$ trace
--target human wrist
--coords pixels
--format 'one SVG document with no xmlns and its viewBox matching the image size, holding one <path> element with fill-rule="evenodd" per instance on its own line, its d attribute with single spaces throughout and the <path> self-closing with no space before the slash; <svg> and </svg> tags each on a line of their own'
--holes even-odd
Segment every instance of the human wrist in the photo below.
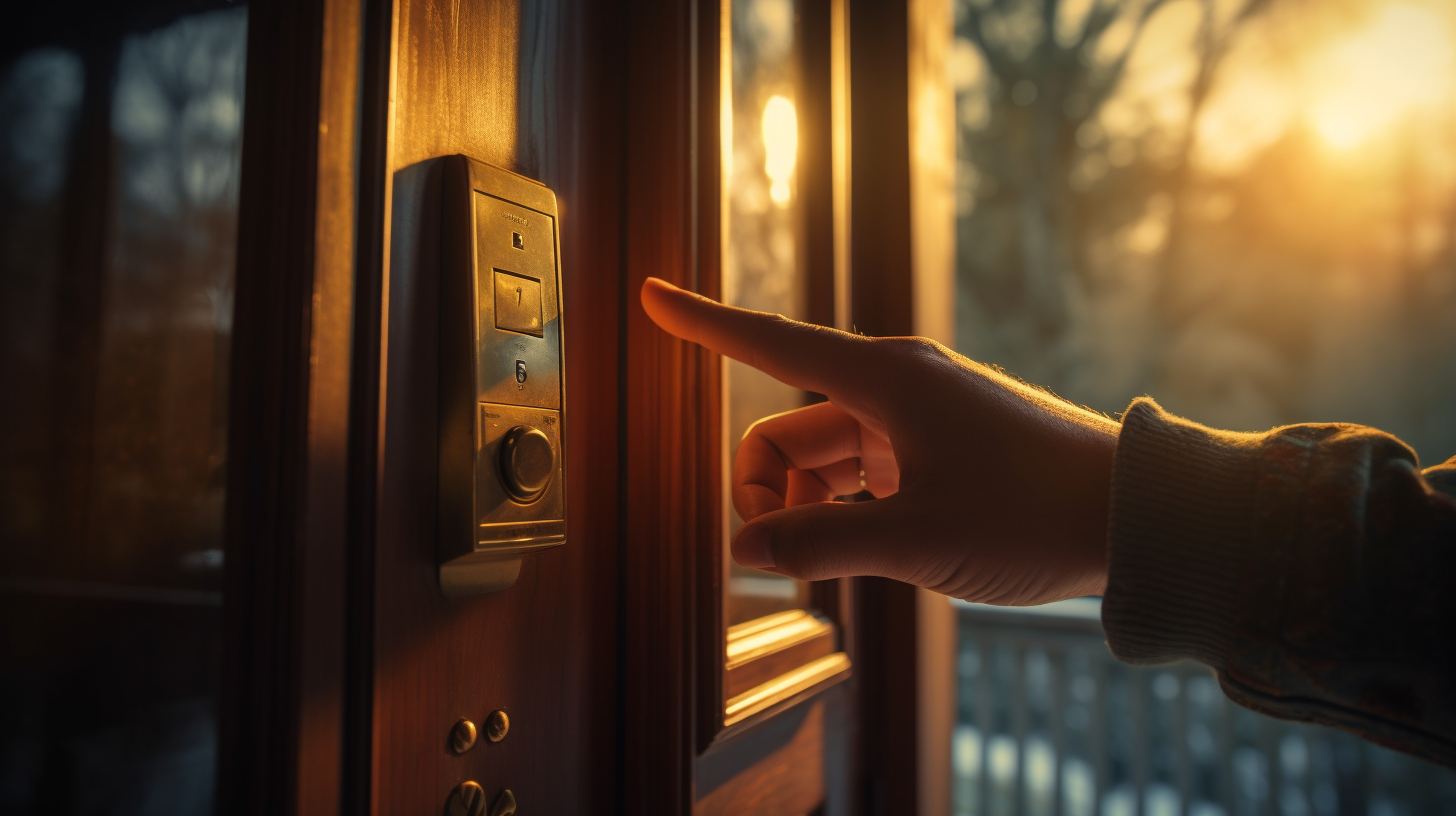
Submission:
<svg viewBox="0 0 1456 816">
<path fill-rule="evenodd" d="M 1063 428 L 1060 450 L 1051 473 L 1040 478 L 1049 489 L 1046 521 L 1050 522 L 1049 532 L 1056 539 L 1063 584 L 1069 597 L 1102 594 L 1107 584 L 1108 568 L 1107 532 L 1109 521 L 1113 469 L 1119 426 L 1104 417 L 1080 410 Z"/>
<path fill-rule="evenodd" d="M 1121 425 L 1098 415 L 1097 419 L 1106 421 L 1097 423 L 1089 441 L 1089 474 L 1087 481 L 1090 505 L 1094 508 L 1090 522 L 1080 540 L 1083 561 L 1089 574 L 1089 595 L 1101 595 L 1105 593 L 1108 577 L 1109 552 L 1108 547 L 1108 532 L 1111 510 L 1112 476 Z"/>
</svg>

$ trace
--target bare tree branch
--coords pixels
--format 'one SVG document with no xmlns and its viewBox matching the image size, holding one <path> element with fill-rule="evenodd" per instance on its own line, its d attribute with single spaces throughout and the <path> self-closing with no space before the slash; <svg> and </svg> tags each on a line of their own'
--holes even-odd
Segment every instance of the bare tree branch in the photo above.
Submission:
<svg viewBox="0 0 1456 816">
<path fill-rule="evenodd" d="M 971 40 L 981 52 L 993 75 L 1005 82 L 1018 72 L 1015 63 L 1006 53 L 992 47 L 983 32 L 984 15 L 981 9 L 968 5 L 966 9 L 967 17 L 967 32 Z"/>
<path fill-rule="evenodd" d="M 1121 10 L 1117 5 L 1096 4 L 1088 13 L 1081 33 L 1077 41 L 1069 50 L 1074 51 L 1079 51 L 1104 33 L 1120 16 Z"/>
<path fill-rule="evenodd" d="M 1105 81 L 1090 94 L 1089 110 L 1097 111 L 1116 90 L 1119 85 L 1131 56 L 1134 53 L 1149 20 L 1156 11 L 1166 4 L 1167 0 L 1151 0 L 1140 11 L 1134 24 L 1134 30 L 1118 56 L 1110 63 L 1105 75 Z"/>
</svg>

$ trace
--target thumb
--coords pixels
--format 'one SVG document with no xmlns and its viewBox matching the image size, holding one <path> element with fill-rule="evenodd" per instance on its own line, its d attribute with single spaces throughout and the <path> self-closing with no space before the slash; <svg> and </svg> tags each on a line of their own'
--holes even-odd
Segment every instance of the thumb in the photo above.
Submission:
<svg viewBox="0 0 1456 816">
<path fill-rule="evenodd" d="M 850 503 L 824 502 L 800 505 L 764 514 L 745 524 L 733 538 L 731 550 L 736 561 L 745 566 L 775 571 L 793 578 L 811 581 L 870 574 L 904 581 L 916 571 L 913 559 L 915 551 L 908 540 L 910 513 L 903 493 L 871 501 Z"/>
</svg>

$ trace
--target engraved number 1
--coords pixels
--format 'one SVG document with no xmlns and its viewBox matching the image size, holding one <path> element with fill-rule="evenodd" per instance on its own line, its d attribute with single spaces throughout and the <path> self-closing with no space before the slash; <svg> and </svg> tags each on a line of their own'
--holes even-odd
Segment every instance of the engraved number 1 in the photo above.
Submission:
<svg viewBox="0 0 1456 816">
<path fill-rule="evenodd" d="M 521 304 L 522 298 L 522 288 L 517 286 L 516 290 L 518 298 L 518 308 Z"/>
</svg>

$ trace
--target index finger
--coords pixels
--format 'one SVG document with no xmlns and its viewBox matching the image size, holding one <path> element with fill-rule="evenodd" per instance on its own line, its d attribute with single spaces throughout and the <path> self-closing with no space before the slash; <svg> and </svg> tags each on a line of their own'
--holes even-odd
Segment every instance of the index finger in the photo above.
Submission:
<svg viewBox="0 0 1456 816">
<path fill-rule="evenodd" d="M 832 396 L 863 375 L 863 356 L 869 340 L 845 332 L 791 320 L 780 315 L 727 306 L 655 278 L 648 278 L 641 289 L 641 300 L 646 313 L 665 331 L 758 369 L 791 386 Z"/>
</svg>

